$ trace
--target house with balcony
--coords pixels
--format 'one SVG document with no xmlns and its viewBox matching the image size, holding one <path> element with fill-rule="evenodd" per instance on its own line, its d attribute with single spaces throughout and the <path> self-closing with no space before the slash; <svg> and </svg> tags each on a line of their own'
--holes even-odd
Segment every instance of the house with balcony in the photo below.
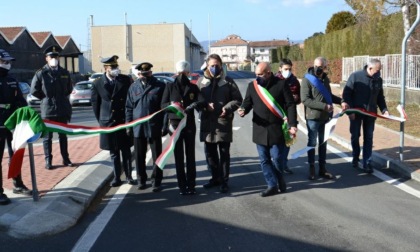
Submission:
<svg viewBox="0 0 420 252">
<path fill-rule="evenodd" d="M 271 40 L 269 41 L 254 41 L 249 43 L 250 52 L 251 56 L 254 60 L 254 62 L 272 62 L 270 51 L 279 47 L 289 45 L 289 41 L 287 40 Z"/>
<path fill-rule="evenodd" d="M 229 69 L 235 70 L 238 69 L 239 65 L 249 59 L 249 52 L 248 41 L 243 40 L 240 36 L 232 34 L 223 39 L 211 44 L 209 54 L 218 54 L 222 59 L 223 63 L 225 63 Z"/>
</svg>

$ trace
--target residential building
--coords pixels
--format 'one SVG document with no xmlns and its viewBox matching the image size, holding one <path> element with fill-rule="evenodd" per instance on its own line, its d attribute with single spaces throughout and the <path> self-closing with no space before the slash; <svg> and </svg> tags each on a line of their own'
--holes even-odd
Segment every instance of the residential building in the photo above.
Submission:
<svg viewBox="0 0 420 252">
<path fill-rule="evenodd" d="M 249 43 L 249 44 L 251 55 L 254 59 L 254 62 L 272 62 L 270 51 L 279 47 L 289 45 L 289 41 L 287 40 L 271 40 L 269 41 L 254 41 Z"/>
<path fill-rule="evenodd" d="M 160 24 L 151 24 L 98 26 L 91 26 L 91 48 L 92 70 L 95 72 L 103 72 L 103 66 L 100 61 L 102 57 L 108 57 L 114 55 L 119 56 L 118 62 L 122 73 L 130 74 L 132 67 L 142 62 L 148 62 L 153 63 L 153 72 L 175 72 L 175 63 L 180 60 L 185 60 L 189 61 L 193 70 L 199 69 L 204 60 L 204 54 L 200 44 L 185 24 L 176 24 L 162 23 Z"/>
<path fill-rule="evenodd" d="M 249 59 L 250 53 L 248 43 L 248 41 L 243 40 L 240 36 L 232 34 L 223 39 L 211 44 L 210 49 L 210 54 L 218 54 L 222 59 L 223 63 L 225 63 L 229 69 L 238 69 L 239 65 L 248 59 Z"/>
</svg>

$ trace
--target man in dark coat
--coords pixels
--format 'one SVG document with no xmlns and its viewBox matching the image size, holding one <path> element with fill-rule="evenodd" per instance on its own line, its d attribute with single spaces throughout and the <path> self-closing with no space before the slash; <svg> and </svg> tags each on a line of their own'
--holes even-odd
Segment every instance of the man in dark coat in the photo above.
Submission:
<svg viewBox="0 0 420 252">
<path fill-rule="evenodd" d="M 200 141 L 204 143 L 206 159 L 210 170 L 212 174 L 212 178 L 203 187 L 207 189 L 216 186 L 220 186 L 220 192 L 227 193 L 229 189 L 228 184 L 230 169 L 230 146 L 233 139 L 233 123 L 234 113 L 239 107 L 243 99 L 238 87 L 232 78 L 226 77 L 226 73 L 223 69 L 223 62 L 219 55 L 215 54 L 210 54 L 206 61 L 207 67 L 202 78 L 196 81 L 205 102 L 206 106 L 201 112 L 200 117 L 201 121 L 200 126 Z"/>
<path fill-rule="evenodd" d="M 9 70 L 11 69 L 11 61 L 15 61 L 15 58 L 11 57 L 8 52 L 0 48 L 0 160 L 2 160 L 4 152 L 6 140 L 12 137 L 11 133 L 4 125 L 5 122 L 16 109 L 27 105 L 20 89 L 18 81 L 9 74 Z M 13 182 L 14 186 L 13 193 L 30 195 L 33 192 L 27 188 L 23 183 L 20 173 L 16 178 L 13 178 Z M 0 161 L 0 205 L 6 205 L 10 203 L 10 199 L 4 194 L 2 173 L 2 165 Z"/>
<path fill-rule="evenodd" d="M 42 119 L 46 119 L 66 124 L 71 121 L 72 109 L 68 96 L 72 93 L 73 87 L 69 72 L 59 65 L 59 52 L 61 49 L 57 46 L 50 46 L 45 52 L 47 64 L 35 73 L 31 85 L 31 94 L 41 100 L 41 104 L 40 106 Z M 45 168 L 48 169 L 53 169 L 52 162 L 52 141 L 53 133 L 51 132 L 44 137 L 43 143 L 46 163 Z M 59 138 L 60 150 L 63 161 L 63 165 L 68 166 L 73 166 L 73 165 L 69 158 L 67 136 L 66 134 L 59 133 Z"/>
<path fill-rule="evenodd" d="M 285 139 L 283 134 L 282 127 L 284 120 L 274 114 L 258 94 L 254 82 L 249 83 L 245 97 L 241 107 L 238 111 L 239 115 L 243 117 L 253 109 L 253 142 L 256 143 L 263 174 L 268 186 L 266 190 L 263 191 L 259 194 L 263 197 L 277 194 L 280 188 L 280 192 L 286 192 L 286 185 L 281 172 L 283 164 Z M 268 63 L 263 62 L 258 65 L 255 71 L 257 78 L 257 85 L 267 90 L 275 100 L 287 114 L 289 128 L 289 133 L 293 135 L 297 133 L 297 115 L 295 102 L 289 87 L 284 79 L 282 80 L 274 76 Z"/>
<path fill-rule="evenodd" d="M 147 176 L 146 169 L 146 162 L 147 144 L 149 143 L 152 155 L 153 163 L 152 182 L 153 192 L 157 192 L 161 190 L 161 183 L 163 176 L 163 171 L 155 164 L 157 157 L 162 153 L 162 135 L 167 134 L 166 129 L 163 125 L 163 112 L 155 116 L 148 121 L 138 125 L 133 128 L 134 143 L 137 177 L 139 184 L 138 190 L 144 190 L 146 187 Z M 135 68 L 138 72 L 138 78 L 131 86 L 129 90 L 126 105 L 126 122 L 130 122 L 137 119 L 147 116 L 161 109 L 162 96 L 165 88 L 165 84 L 157 80 L 152 74 L 152 63 L 144 62 L 137 65 Z"/>
<path fill-rule="evenodd" d="M 102 59 L 101 61 L 104 65 L 105 73 L 94 81 L 92 87 L 92 96 L 91 98 L 93 111 L 98 122 L 101 127 L 111 127 L 125 123 L 125 106 L 128 90 L 131 84 L 130 78 L 126 75 L 120 74 L 117 60 L 119 56 L 114 56 Z M 109 150 L 111 159 L 113 164 L 114 176 L 111 186 L 116 187 L 122 184 L 121 177 L 121 155 L 126 179 L 128 184 L 136 184 L 131 175 L 132 168 L 131 161 L 130 139 L 124 129 L 112 133 L 100 135 L 100 148 L 104 150 Z"/>
<path fill-rule="evenodd" d="M 178 74 L 174 83 L 167 84 L 162 99 L 162 107 L 166 107 L 171 104 L 177 102 L 184 108 L 187 115 L 187 120 L 185 128 L 182 131 L 175 145 L 174 153 L 176 170 L 178 185 L 181 195 L 195 194 L 196 176 L 195 145 L 196 126 L 195 121 L 194 109 L 198 107 L 198 103 L 200 95 L 200 91 L 196 85 L 191 83 L 188 77 L 190 69 L 190 64 L 186 61 L 179 61 L 176 65 L 176 69 Z M 169 119 L 169 128 L 171 133 L 177 128 L 179 123 L 181 120 L 175 113 L 167 112 L 167 115 Z M 184 144 L 185 146 L 186 172 L 185 174 L 184 161 Z"/>
</svg>

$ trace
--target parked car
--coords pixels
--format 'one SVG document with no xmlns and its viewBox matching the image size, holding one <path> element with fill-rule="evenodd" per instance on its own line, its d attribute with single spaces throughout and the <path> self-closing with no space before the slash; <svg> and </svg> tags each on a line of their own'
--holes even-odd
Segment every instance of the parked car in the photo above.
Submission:
<svg viewBox="0 0 420 252">
<path fill-rule="evenodd" d="M 172 72 L 153 72 L 153 73 L 152 75 L 156 77 L 157 76 L 164 76 L 171 77 L 176 74 Z"/>
<path fill-rule="evenodd" d="M 23 96 L 25 99 L 26 101 L 27 96 L 30 92 L 30 85 L 28 83 L 24 82 L 19 82 L 19 87 L 23 95 Z"/>
<path fill-rule="evenodd" d="M 88 81 L 93 81 L 97 78 L 103 75 L 105 73 L 93 73 L 88 79 Z"/>
<path fill-rule="evenodd" d="M 83 81 L 76 83 L 73 88 L 73 90 L 69 97 L 70 104 L 73 106 L 79 104 L 90 104 L 91 102 L 91 95 L 92 81 Z"/>
<path fill-rule="evenodd" d="M 171 83 L 172 83 L 176 80 L 174 78 L 165 76 L 153 76 L 156 78 L 160 81 L 166 84 Z"/>
<path fill-rule="evenodd" d="M 36 105 L 39 106 L 41 102 L 41 100 L 29 93 L 26 97 L 26 100 L 28 104 L 28 106 L 33 107 Z"/>
<path fill-rule="evenodd" d="M 198 73 L 190 73 L 188 77 L 191 83 L 193 84 L 197 84 L 198 79 L 201 77 Z M 171 77 L 175 79 L 177 76 L 177 74 L 176 74 Z"/>
<path fill-rule="evenodd" d="M 204 71 L 202 70 L 196 70 L 191 73 L 194 73 L 201 75 L 199 76 L 204 76 Z"/>
</svg>

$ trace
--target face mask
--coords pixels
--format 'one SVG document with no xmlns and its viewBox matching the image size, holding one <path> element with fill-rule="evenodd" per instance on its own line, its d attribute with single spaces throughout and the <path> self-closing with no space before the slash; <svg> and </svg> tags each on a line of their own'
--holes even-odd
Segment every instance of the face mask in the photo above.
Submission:
<svg viewBox="0 0 420 252">
<path fill-rule="evenodd" d="M 380 78 L 381 74 L 379 70 L 377 73 L 376 71 L 375 75 L 374 73 L 372 77 L 375 79 L 376 79 Z"/>
<path fill-rule="evenodd" d="M 257 77 L 256 79 L 257 83 L 261 86 L 264 86 L 266 82 L 266 81 L 264 77 Z"/>
<path fill-rule="evenodd" d="M 115 69 L 111 69 L 110 73 L 109 71 L 110 76 L 115 77 L 119 75 L 120 73 L 120 69 L 116 68 Z"/>
<path fill-rule="evenodd" d="M 315 74 L 318 76 L 322 74 L 323 72 L 323 68 L 321 67 L 315 66 L 314 69 Z"/>
<path fill-rule="evenodd" d="M 5 68 L 3 69 L 10 70 L 11 68 L 11 64 L 9 63 L 7 64 L 0 64 L 0 68 Z"/>
<path fill-rule="evenodd" d="M 291 73 L 288 69 L 287 71 L 282 71 L 282 76 L 286 79 L 290 77 Z"/>
<path fill-rule="evenodd" d="M 57 67 L 58 65 L 58 60 L 55 58 L 51 58 L 49 61 L 49 66 L 53 67 Z"/>
<path fill-rule="evenodd" d="M 221 72 L 221 68 L 217 65 L 213 66 L 210 66 L 209 71 L 210 69 L 211 74 L 215 77 L 219 75 Z"/>
</svg>

